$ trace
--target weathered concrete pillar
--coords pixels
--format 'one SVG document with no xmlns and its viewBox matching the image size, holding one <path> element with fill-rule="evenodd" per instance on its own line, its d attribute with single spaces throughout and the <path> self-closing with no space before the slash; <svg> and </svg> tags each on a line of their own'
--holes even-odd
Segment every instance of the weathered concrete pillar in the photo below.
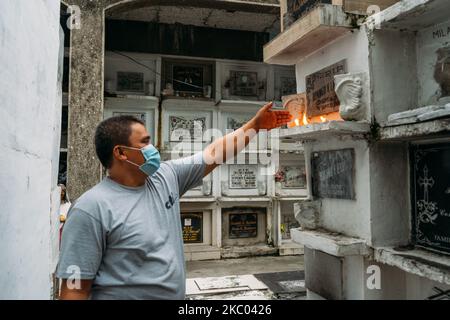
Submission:
<svg viewBox="0 0 450 320">
<path fill-rule="evenodd" d="M 95 155 L 94 142 L 94 132 L 97 125 L 103 118 L 103 101 L 104 45 L 104 1 L 72 0 L 71 4 L 80 6 L 81 28 L 71 30 L 69 105 L 68 148 L 68 174 L 67 181 L 69 194 L 72 199 L 76 199 L 84 192 L 99 182 L 101 175 L 101 166 Z"/>
</svg>

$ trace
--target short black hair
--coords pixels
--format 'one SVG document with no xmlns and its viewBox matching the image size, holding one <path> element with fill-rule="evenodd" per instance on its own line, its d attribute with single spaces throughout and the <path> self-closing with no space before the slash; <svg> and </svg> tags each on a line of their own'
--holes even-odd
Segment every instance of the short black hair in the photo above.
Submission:
<svg viewBox="0 0 450 320">
<path fill-rule="evenodd" d="M 95 137 L 95 147 L 97 156 L 103 166 L 107 169 L 111 167 L 112 163 L 112 154 L 114 146 L 119 145 L 129 146 L 129 138 L 131 134 L 131 126 L 135 123 L 139 123 L 145 126 L 144 122 L 130 115 L 123 115 L 121 116 L 115 116 L 102 121 L 96 128 Z"/>
</svg>

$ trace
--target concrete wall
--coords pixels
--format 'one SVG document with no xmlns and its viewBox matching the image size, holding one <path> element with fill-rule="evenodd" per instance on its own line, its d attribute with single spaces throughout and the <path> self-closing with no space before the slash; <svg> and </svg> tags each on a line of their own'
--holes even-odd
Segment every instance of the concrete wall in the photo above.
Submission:
<svg viewBox="0 0 450 320">
<path fill-rule="evenodd" d="M 450 290 L 450 286 L 439 283 L 404 271 L 396 267 L 378 263 L 377 263 L 368 259 L 364 263 L 364 289 L 364 299 L 369 300 L 424 300 L 438 293 L 433 288 L 438 288 L 444 291 Z M 366 284 L 368 279 L 374 272 L 367 272 L 369 266 L 374 266 L 374 265 L 379 267 L 380 275 L 380 288 L 374 288 L 370 289 Z M 373 283 L 370 278 L 369 282 Z"/>
<path fill-rule="evenodd" d="M 415 108 L 417 107 L 417 71 L 415 37 L 413 33 L 387 30 L 378 31 L 377 29 L 372 35 L 370 53 L 371 73 L 372 79 L 372 107 L 373 113 L 378 123 L 383 124 L 387 121 L 387 117 L 391 114 Z"/>
<path fill-rule="evenodd" d="M 369 70 L 368 58 L 369 54 L 368 41 L 366 33 L 360 30 L 355 30 L 354 32 L 347 35 L 308 56 L 296 63 L 297 92 L 306 92 L 306 76 L 320 70 L 341 60 L 347 59 L 347 69 L 349 73 L 364 72 L 368 72 Z"/>
<path fill-rule="evenodd" d="M 426 299 L 438 293 L 433 288 L 438 288 L 444 291 L 450 290 L 450 286 L 435 282 L 428 279 L 424 278 L 411 274 L 405 273 L 406 283 L 406 299 L 411 300 L 421 300 Z"/>
<path fill-rule="evenodd" d="M 60 2 L 56 0 L 5 0 L 0 2 L 0 60 L 1 64 L 0 81 L 0 141 L 2 148 L 0 156 L 0 200 L 2 211 L 0 218 L 0 299 L 47 299 L 51 298 L 52 276 L 57 259 L 57 243 L 59 192 L 56 186 L 57 178 L 61 109 L 61 76 L 57 74 L 61 39 L 60 35 L 59 16 Z"/>
<path fill-rule="evenodd" d="M 350 137 L 340 139 L 327 137 L 327 141 L 314 141 L 314 144 L 309 143 L 305 144 L 305 153 L 307 168 L 308 183 L 310 183 L 310 161 L 312 152 L 351 148 L 355 149 L 355 176 L 354 184 L 356 200 L 346 200 L 325 198 L 321 199 L 322 206 L 319 218 L 321 226 L 331 231 L 344 233 L 345 235 L 357 237 L 364 239 L 370 239 L 370 190 L 369 147 L 366 140 L 354 140 Z"/>
<path fill-rule="evenodd" d="M 406 281 L 407 273 L 395 267 L 378 263 L 369 259 L 365 259 L 362 272 L 364 276 L 363 287 L 363 299 L 368 300 L 406 300 Z M 373 277 L 379 270 L 379 287 L 374 286 L 376 282 Z M 374 266 L 379 267 L 375 272 Z M 368 286 L 369 283 L 372 286 Z"/>
<path fill-rule="evenodd" d="M 338 232 L 342 232 L 347 235 L 370 239 L 370 214 L 368 205 L 370 201 L 369 176 L 369 149 L 367 143 L 363 140 L 355 141 L 351 138 L 346 139 L 332 138 L 327 137 L 323 140 L 317 140 L 312 143 L 305 143 L 305 155 L 307 166 L 309 166 L 311 152 L 317 151 L 350 148 L 355 148 L 355 184 L 356 200 L 322 199 L 322 208 L 320 216 L 320 224 L 327 229 Z M 347 69 L 348 73 L 369 72 L 369 40 L 364 30 L 356 30 L 303 59 L 298 61 L 296 65 L 297 92 L 306 92 L 306 76 L 343 59 L 347 59 Z M 308 175 L 310 175 L 310 171 L 307 167 Z"/>
<path fill-rule="evenodd" d="M 144 73 L 144 85 L 147 82 L 153 82 L 153 89 L 154 93 L 153 96 L 159 95 L 160 87 L 156 92 L 157 75 L 156 77 L 157 67 L 157 57 L 149 54 L 129 53 L 124 53 L 144 65 L 148 67 L 147 69 L 141 66 L 127 58 L 113 52 L 105 52 L 105 68 L 104 72 L 105 82 L 105 90 L 109 90 L 108 85 L 112 86 L 112 90 L 108 91 L 109 93 L 126 94 L 134 94 L 127 92 L 119 92 L 116 90 L 117 86 L 117 72 L 133 72 Z"/>
<path fill-rule="evenodd" d="M 417 69 L 419 85 L 418 96 L 418 100 L 419 106 L 423 106 L 437 103 L 441 95 L 441 90 L 440 86 L 435 79 L 434 75 L 436 64 L 439 58 L 438 55 L 438 50 L 445 47 L 450 48 L 450 19 L 447 22 L 434 26 L 419 31 L 417 37 Z"/>
<path fill-rule="evenodd" d="M 393 246 L 406 245 L 410 240 L 411 218 L 410 191 L 408 186 L 409 176 L 409 166 L 408 147 L 406 143 L 402 142 L 396 142 L 394 143 L 378 143 L 372 146 L 370 152 L 370 187 L 371 197 L 370 209 L 371 215 L 370 219 L 371 237 L 369 244 L 375 246 Z"/>
</svg>

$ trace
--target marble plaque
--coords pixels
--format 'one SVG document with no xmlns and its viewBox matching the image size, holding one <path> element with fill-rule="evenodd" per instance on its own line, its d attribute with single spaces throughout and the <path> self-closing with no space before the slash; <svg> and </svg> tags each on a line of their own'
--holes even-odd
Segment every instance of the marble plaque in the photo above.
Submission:
<svg viewBox="0 0 450 320">
<path fill-rule="evenodd" d="M 143 93 L 144 91 L 144 73 L 130 72 L 117 72 L 117 91 Z"/>
<path fill-rule="evenodd" d="M 257 237 L 257 224 L 258 220 L 257 217 L 257 213 L 239 213 L 235 214 L 229 214 L 229 239 L 242 238 L 252 238 Z"/>
<path fill-rule="evenodd" d="M 231 95 L 240 96 L 257 96 L 258 94 L 257 90 L 258 88 L 257 72 L 239 71 L 230 71 L 230 79 L 231 87 L 230 89 Z"/>
<path fill-rule="evenodd" d="M 257 187 L 257 166 L 241 165 L 229 165 L 229 183 L 230 189 L 253 189 Z"/>
<path fill-rule="evenodd" d="M 301 93 L 299 94 L 283 96 L 282 99 L 283 106 L 285 110 L 289 111 L 293 118 L 292 119 L 286 126 L 287 127 L 291 127 L 296 126 L 295 120 L 298 119 L 298 120 L 302 119 L 303 115 L 307 108 L 306 103 L 307 102 L 306 93 Z"/>
<path fill-rule="evenodd" d="M 203 243 L 203 212 L 198 213 L 181 213 L 181 220 L 183 231 L 183 239 L 184 243 Z"/>
<path fill-rule="evenodd" d="M 252 118 L 250 117 L 228 117 L 227 120 L 227 129 L 232 130 L 236 130 L 240 128 Z"/>
<path fill-rule="evenodd" d="M 320 198 L 354 199 L 355 199 L 354 184 L 354 149 L 343 149 L 341 150 L 337 150 L 317 152 L 313 152 L 311 155 L 312 177 L 311 176 L 313 196 Z"/>
<path fill-rule="evenodd" d="M 280 172 L 282 176 L 282 179 L 280 180 L 282 189 L 283 188 L 306 188 L 306 178 L 305 167 L 303 166 L 282 166 Z"/>
<path fill-rule="evenodd" d="M 296 78 L 294 77 L 282 77 L 284 76 L 280 77 L 280 96 L 291 95 L 296 93 L 297 91 L 296 82 Z"/>
<path fill-rule="evenodd" d="M 169 139 L 171 142 L 186 141 L 202 141 L 203 135 L 206 129 L 206 117 L 193 118 L 189 119 L 179 116 L 169 116 Z"/>
<path fill-rule="evenodd" d="M 335 85 L 334 76 L 340 74 L 346 73 L 346 60 L 342 60 L 337 63 L 327 67 L 306 77 L 307 112 L 307 116 L 310 117 L 322 115 L 333 112 L 338 112 L 340 104 L 339 100 L 335 92 Z"/>
<path fill-rule="evenodd" d="M 422 246 L 450 254 L 450 144 L 423 145 L 412 147 L 411 156 L 412 161 L 411 166 L 413 173 L 413 180 L 412 197 L 414 202 L 413 213 L 413 238 L 416 244 Z"/>
</svg>

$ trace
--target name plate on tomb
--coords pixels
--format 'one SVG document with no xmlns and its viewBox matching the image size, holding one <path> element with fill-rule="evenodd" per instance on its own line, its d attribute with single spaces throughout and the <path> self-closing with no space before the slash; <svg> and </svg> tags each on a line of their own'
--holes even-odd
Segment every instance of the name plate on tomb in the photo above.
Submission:
<svg viewBox="0 0 450 320">
<path fill-rule="evenodd" d="M 180 116 L 169 116 L 169 141 L 173 142 L 184 141 L 202 141 L 204 133 L 206 129 L 206 117 L 201 117 L 187 118 Z"/>
<path fill-rule="evenodd" d="M 203 213 L 181 213 L 181 219 L 183 231 L 183 239 L 184 243 L 203 243 Z"/>
<path fill-rule="evenodd" d="M 304 166 L 281 166 L 279 173 L 280 177 L 281 187 L 288 189 L 306 188 L 306 175 Z"/>
<path fill-rule="evenodd" d="M 317 152 L 313 152 L 311 156 L 312 184 L 312 188 L 313 196 L 320 198 L 353 199 L 355 199 L 354 184 L 354 149 L 343 149 L 341 150 L 337 150 Z"/>
<path fill-rule="evenodd" d="M 257 171 L 258 167 L 256 165 L 252 166 L 241 166 L 235 165 L 233 166 L 229 166 L 229 185 L 231 189 L 253 189 L 257 187 Z"/>
<path fill-rule="evenodd" d="M 250 238 L 257 237 L 257 213 L 240 213 L 236 214 L 229 214 L 229 239 L 238 238 Z"/>
<path fill-rule="evenodd" d="M 441 144 L 439 145 L 433 145 L 413 147 L 411 155 L 411 170 L 413 170 L 412 192 L 413 204 L 413 238 L 416 244 L 425 247 L 437 250 L 446 253 L 450 253 L 450 144 Z"/>
<path fill-rule="evenodd" d="M 308 117 L 311 117 L 339 111 L 340 102 L 335 92 L 334 76 L 340 74 L 346 73 L 347 68 L 345 59 L 337 63 L 325 68 L 306 77 L 307 114 Z"/>
</svg>

